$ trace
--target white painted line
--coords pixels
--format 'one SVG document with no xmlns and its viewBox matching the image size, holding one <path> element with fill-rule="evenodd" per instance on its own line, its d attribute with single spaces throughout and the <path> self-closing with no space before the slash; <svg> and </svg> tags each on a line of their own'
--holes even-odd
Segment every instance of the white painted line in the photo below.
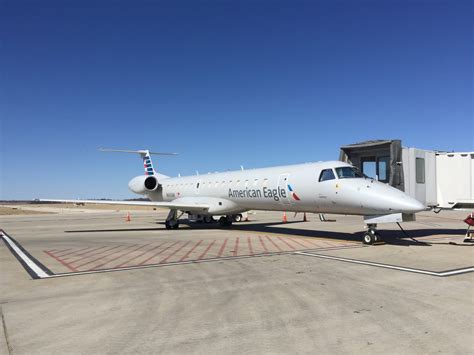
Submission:
<svg viewBox="0 0 474 355">
<path fill-rule="evenodd" d="M 24 263 L 40 278 L 47 278 L 51 276 L 46 273 L 40 267 L 25 254 L 6 234 L 1 233 L 0 235 L 8 244 L 15 252 L 19 258 L 21 258 Z"/>
<path fill-rule="evenodd" d="M 464 273 L 473 272 L 474 272 L 474 267 L 470 267 L 466 268 L 455 270 L 450 271 L 442 272 L 439 273 L 439 276 L 450 276 Z"/>
<path fill-rule="evenodd" d="M 316 254 L 305 252 L 295 252 L 294 254 L 302 255 L 327 259 L 347 262 L 351 263 L 358 264 L 373 266 L 390 269 L 402 271 L 423 274 L 433 276 L 450 276 L 465 273 L 474 272 L 474 267 L 469 267 L 455 270 L 440 272 L 429 271 L 425 270 L 406 267 L 385 264 L 365 261 L 325 255 L 320 254 Z"/>
</svg>

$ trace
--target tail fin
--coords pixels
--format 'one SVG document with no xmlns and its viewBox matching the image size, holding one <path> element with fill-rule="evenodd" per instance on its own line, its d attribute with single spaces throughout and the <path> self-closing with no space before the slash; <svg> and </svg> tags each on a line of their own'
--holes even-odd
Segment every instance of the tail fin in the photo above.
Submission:
<svg viewBox="0 0 474 355">
<path fill-rule="evenodd" d="M 169 176 L 157 173 L 154 169 L 150 154 L 151 155 L 167 155 L 174 156 L 178 153 L 171 153 L 151 152 L 148 150 L 128 150 L 108 149 L 100 148 L 99 151 L 111 152 L 132 153 L 140 155 L 143 161 L 145 173 L 145 175 L 157 175 L 157 177 L 161 177 L 165 178 Z"/>
</svg>

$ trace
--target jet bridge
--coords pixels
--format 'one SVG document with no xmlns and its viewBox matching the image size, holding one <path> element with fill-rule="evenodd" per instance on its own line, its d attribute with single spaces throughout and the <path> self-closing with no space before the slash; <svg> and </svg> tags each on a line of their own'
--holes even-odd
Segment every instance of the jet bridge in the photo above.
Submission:
<svg viewBox="0 0 474 355">
<path fill-rule="evenodd" d="M 452 153 L 403 147 L 401 140 L 372 140 L 340 147 L 340 160 L 351 164 L 357 167 L 366 175 L 388 184 L 405 192 L 427 206 L 451 209 L 474 209 L 474 152 L 462 152 Z"/>
</svg>

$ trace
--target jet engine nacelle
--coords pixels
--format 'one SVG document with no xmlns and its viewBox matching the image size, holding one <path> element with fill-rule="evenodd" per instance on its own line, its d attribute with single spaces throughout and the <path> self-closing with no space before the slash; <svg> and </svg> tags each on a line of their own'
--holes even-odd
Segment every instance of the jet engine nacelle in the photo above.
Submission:
<svg viewBox="0 0 474 355">
<path fill-rule="evenodd" d="M 146 194 L 153 191 L 157 190 L 157 189 L 159 185 L 157 178 L 155 176 L 151 175 L 152 176 L 138 176 L 132 179 L 128 184 L 129 187 L 131 191 L 137 194 Z"/>
</svg>

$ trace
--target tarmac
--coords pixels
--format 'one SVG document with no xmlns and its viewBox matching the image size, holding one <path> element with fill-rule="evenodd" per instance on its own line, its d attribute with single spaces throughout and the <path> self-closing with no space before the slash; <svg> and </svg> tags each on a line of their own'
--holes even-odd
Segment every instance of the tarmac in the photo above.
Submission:
<svg viewBox="0 0 474 355">
<path fill-rule="evenodd" d="M 59 353 L 81 354 L 86 353 L 377 353 L 395 354 L 442 353 L 474 354 L 474 253 L 473 244 L 463 242 L 467 226 L 462 221 L 468 213 L 463 211 L 424 212 L 417 215 L 417 221 L 401 225 L 413 239 L 408 238 L 394 224 L 378 225 L 386 244 L 365 247 L 361 242 L 364 225 L 361 217 L 326 215 L 329 222 L 322 222 L 317 215 L 309 214 L 307 223 L 300 215 L 288 214 L 288 223 L 282 223 L 282 212 L 260 212 L 250 215 L 250 221 L 234 224 L 230 229 L 220 229 L 217 224 L 182 224 L 180 230 L 166 230 L 163 224 L 167 211 L 130 211 L 131 220 L 127 221 L 125 211 L 86 211 L 77 212 L 25 215 L 0 216 L 0 228 L 5 231 L 0 246 L 0 306 L 3 330 L 0 339 L 0 354 Z"/>
</svg>

